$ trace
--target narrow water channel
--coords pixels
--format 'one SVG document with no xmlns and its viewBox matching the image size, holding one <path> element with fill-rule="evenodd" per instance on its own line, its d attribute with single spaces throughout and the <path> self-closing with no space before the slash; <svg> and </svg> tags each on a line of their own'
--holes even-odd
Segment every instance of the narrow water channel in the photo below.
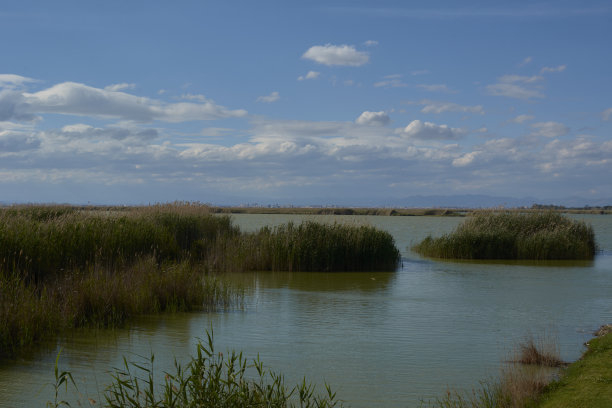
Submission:
<svg viewBox="0 0 612 408">
<path fill-rule="evenodd" d="M 250 359 L 259 355 L 266 366 L 285 375 L 286 384 L 294 384 L 306 378 L 321 385 L 325 380 L 350 407 L 395 407 L 418 406 L 419 402 L 441 395 L 447 388 L 470 389 L 482 380 L 496 375 L 515 343 L 526 335 L 547 333 L 557 338 L 564 359 L 575 360 L 583 352 L 583 344 L 600 324 L 612 322 L 612 216 L 580 216 L 594 225 L 602 251 L 593 262 L 535 264 L 531 263 L 494 263 L 442 262 L 423 259 L 409 251 L 410 244 L 429 234 L 437 235 L 451 230 L 463 219 L 432 217 L 364 217 L 338 216 L 319 218 L 311 216 L 306 218 L 330 221 L 367 223 L 392 232 L 403 255 L 402 269 L 389 273 L 255 273 L 233 275 L 232 279 L 246 289 L 245 308 L 215 313 L 170 314 L 140 318 L 128 329 L 116 330 L 78 331 L 28 358 L 23 358 L 0 367 L 0 407 L 41 407 L 52 398 L 53 366 L 60 348 L 60 368 L 71 370 L 79 386 L 79 393 L 70 392 L 86 406 L 87 398 L 101 399 L 100 391 L 109 381 L 108 370 L 122 365 L 122 357 L 142 362 L 154 352 L 156 371 L 172 371 L 174 360 L 187 361 L 197 343 L 212 327 L 217 351 L 242 350 Z M 305 218 L 300 216 L 237 215 L 233 219 L 245 230 Z"/>
</svg>

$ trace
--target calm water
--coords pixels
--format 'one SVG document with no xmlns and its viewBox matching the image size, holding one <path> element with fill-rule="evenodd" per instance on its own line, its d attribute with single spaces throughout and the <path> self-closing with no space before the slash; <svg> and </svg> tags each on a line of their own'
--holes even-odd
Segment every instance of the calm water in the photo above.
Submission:
<svg viewBox="0 0 612 408">
<path fill-rule="evenodd" d="M 468 263 L 440 262 L 421 259 L 407 248 L 428 234 L 438 235 L 452 230 L 462 218 L 236 215 L 233 220 L 245 230 L 306 218 L 319 220 L 370 224 L 392 232 L 404 258 L 401 270 L 392 273 L 264 273 L 235 275 L 234 279 L 246 289 L 247 297 L 244 309 L 220 313 L 200 313 L 154 316 L 138 319 L 129 330 L 87 331 L 78 332 L 32 357 L 0 367 L 0 407 L 43 406 L 52 396 L 53 368 L 55 358 L 61 346 L 60 368 L 71 370 L 80 386 L 81 402 L 87 396 L 99 400 L 99 392 L 108 382 L 108 370 L 122 365 L 122 357 L 139 362 L 154 352 L 156 371 L 172 370 L 174 358 L 184 362 L 193 353 L 197 339 L 206 337 L 206 330 L 213 327 L 217 351 L 243 350 L 248 357 L 259 355 L 267 367 L 285 374 L 286 384 L 295 384 L 304 376 L 317 383 L 327 381 L 347 405 L 358 407 L 418 406 L 420 400 L 441 395 L 448 388 L 471 389 L 480 380 L 495 376 L 515 343 L 529 333 L 537 335 L 546 332 L 558 338 L 563 358 L 576 360 L 584 349 L 583 344 L 601 324 L 612 322 L 612 216 L 579 216 L 594 225 L 602 251 L 593 262 L 548 264 Z"/>
</svg>

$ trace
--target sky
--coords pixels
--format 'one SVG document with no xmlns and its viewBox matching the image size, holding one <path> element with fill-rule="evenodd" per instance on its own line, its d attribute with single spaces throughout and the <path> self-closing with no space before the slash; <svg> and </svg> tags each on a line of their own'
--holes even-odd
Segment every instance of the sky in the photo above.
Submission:
<svg viewBox="0 0 612 408">
<path fill-rule="evenodd" d="M 0 8 L 0 203 L 141 204 L 178 201 L 195 201 L 220 205 L 258 204 L 400 206 L 412 196 L 480 195 L 535 199 L 541 202 L 560 203 L 564 197 L 577 197 L 586 204 L 612 198 L 612 4 L 608 1 L 263 1 L 58 1 L 2 0 Z"/>
</svg>

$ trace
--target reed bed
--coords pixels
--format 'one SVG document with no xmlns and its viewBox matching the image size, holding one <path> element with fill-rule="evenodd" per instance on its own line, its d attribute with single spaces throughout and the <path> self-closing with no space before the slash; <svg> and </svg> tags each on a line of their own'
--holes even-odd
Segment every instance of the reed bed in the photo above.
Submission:
<svg viewBox="0 0 612 408">
<path fill-rule="evenodd" d="M 299 224 L 289 223 L 273 228 L 263 228 L 256 233 L 244 236 L 242 249 L 246 256 L 244 260 L 245 268 L 251 270 L 292 271 L 374 271 L 381 270 L 392 271 L 396 269 L 401 259 L 399 251 L 395 246 L 393 238 L 390 234 L 370 226 L 349 225 L 336 223 L 332 224 L 324 224 L 309 221 Z"/>
<path fill-rule="evenodd" d="M 229 286 L 218 278 L 205 275 L 202 269 L 186 262 L 158 265 L 153 258 L 139 260 L 129 268 L 114 270 L 104 269 L 99 267 L 86 270 L 74 270 L 43 285 L 29 284 L 17 277 L 0 279 L 0 359 L 11 357 L 41 341 L 49 339 L 67 329 L 85 327 L 117 327 L 136 315 L 168 311 L 217 310 L 240 306 L 242 292 Z"/>
<path fill-rule="evenodd" d="M 226 307 L 231 303 L 239 302 L 240 296 L 213 276 L 233 271 L 264 270 L 311 271 L 396 270 L 400 257 L 390 234 L 368 227 L 306 223 L 299 225 L 289 224 L 273 229 L 265 228 L 253 234 L 242 233 L 231 221 L 230 216 L 211 214 L 208 207 L 194 204 L 179 203 L 146 207 L 85 210 L 67 206 L 19 206 L 0 210 L 0 360 L 68 328 L 79 327 L 111 327 L 121 324 L 134 315 L 167 311 L 185 311 Z"/>
<path fill-rule="evenodd" d="M 591 226 L 579 221 L 573 220 L 562 214 L 553 212 L 535 212 L 525 213 L 502 211 L 503 212 L 483 211 L 474 213 L 452 233 L 436 238 L 428 237 L 412 248 L 417 252 L 427 257 L 457 259 L 508 259 L 531 260 L 583 260 L 593 259 L 596 249 L 594 232 Z"/>
</svg>

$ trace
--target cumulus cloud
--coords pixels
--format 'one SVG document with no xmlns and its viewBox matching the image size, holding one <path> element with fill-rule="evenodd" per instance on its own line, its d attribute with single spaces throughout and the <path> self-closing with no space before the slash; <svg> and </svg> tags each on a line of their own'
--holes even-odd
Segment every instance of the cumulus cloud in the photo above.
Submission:
<svg viewBox="0 0 612 408">
<path fill-rule="evenodd" d="M 368 111 L 364 111 L 356 120 L 355 122 L 360 125 L 378 126 L 382 126 L 387 125 L 390 121 L 390 117 L 383 111 L 374 112 Z"/>
<path fill-rule="evenodd" d="M 484 110 L 481 105 L 471 106 L 467 106 L 449 102 L 439 102 L 424 100 L 419 103 L 424 106 L 421 111 L 423 113 L 431 113 L 438 114 L 446 112 L 454 112 L 467 113 L 484 114 Z"/>
<path fill-rule="evenodd" d="M 375 46 L 379 44 L 379 42 L 375 40 L 368 40 L 364 42 L 364 45 L 369 47 L 371 46 Z"/>
<path fill-rule="evenodd" d="M 533 120 L 536 117 L 531 115 L 522 114 L 517 116 L 512 119 L 509 120 L 509 122 L 521 124 L 525 122 Z"/>
<path fill-rule="evenodd" d="M 367 52 L 361 51 L 357 51 L 354 46 L 344 45 L 337 45 L 328 44 L 321 46 L 317 45 L 310 48 L 302 55 L 302 58 L 311 60 L 323 65 L 334 66 L 360 66 L 366 64 L 369 60 L 369 56 Z"/>
<path fill-rule="evenodd" d="M 602 112 L 602 116 L 603 120 L 608 121 L 612 116 L 612 107 L 607 109 Z"/>
<path fill-rule="evenodd" d="M 256 101 L 259 102 L 267 103 L 271 103 L 276 101 L 280 99 L 280 95 L 279 92 L 275 91 L 270 94 L 265 96 L 259 96 Z"/>
<path fill-rule="evenodd" d="M 120 91 L 126 89 L 134 89 L 136 85 L 132 83 L 119 83 L 117 84 L 112 84 L 105 87 L 104 90 L 107 91 L 113 92 Z"/>
<path fill-rule="evenodd" d="M 439 125 L 429 122 L 423 122 L 419 120 L 414 120 L 404 128 L 401 132 L 402 135 L 412 139 L 429 140 L 451 140 L 459 138 L 466 133 L 464 130 L 457 128 L 452 128 L 445 124 Z"/>
<path fill-rule="evenodd" d="M 562 72 L 566 69 L 566 65 L 560 65 L 556 67 L 543 67 L 540 72 L 541 74 L 546 73 L 551 73 Z"/>
<path fill-rule="evenodd" d="M 551 121 L 547 122 L 540 122 L 532 124 L 531 127 L 535 130 L 532 132 L 532 136 L 540 136 L 550 138 L 554 138 L 559 137 L 565 135 L 569 132 L 569 128 L 563 124 L 556 122 Z"/>
<path fill-rule="evenodd" d="M 34 93 L 18 92 L 0 92 L 0 120 L 7 120 L 12 118 L 18 120 L 32 120 L 37 115 L 45 113 L 86 116 L 102 118 L 118 118 L 124 120 L 147 122 L 158 120 L 169 122 L 179 122 L 195 120 L 208 120 L 232 117 L 241 117 L 247 115 L 245 110 L 229 110 L 209 100 L 199 103 L 189 103 L 185 102 L 169 104 L 156 100 L 144 97 L 140 97 L 118 91 L 110 91 L 72 82 L 64 82 Z"/>
<path fill-rule="evenodd" d="M 314 71 L 309 71 L 306 75 L 298 77 L 298 81 L 302 81 L 306 80 L 315 79 L 319 77 L 320 76 L 320 72 Z"/>
</svg>

